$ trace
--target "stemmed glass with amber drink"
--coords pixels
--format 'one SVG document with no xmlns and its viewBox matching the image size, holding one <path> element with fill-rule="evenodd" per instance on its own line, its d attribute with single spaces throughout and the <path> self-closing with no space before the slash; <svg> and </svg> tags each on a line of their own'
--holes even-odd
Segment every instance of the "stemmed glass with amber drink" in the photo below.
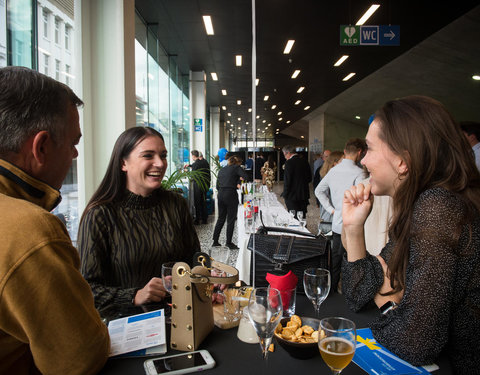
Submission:
<svg viewBox="0 0 480 375">
<path fill-rule="evenodd" d="M 356 344 L 356 330 L 355 323 L 347 319 L 339 317 L 330 317 L 321 320 L 319 329 L 320 339 L 318 343 L 321 355 L 325 363 L 329 366 L 332 371 L 332 374 L 340 374 L 343 369 L 351 362 L 355 352 Z"/>
</svg>

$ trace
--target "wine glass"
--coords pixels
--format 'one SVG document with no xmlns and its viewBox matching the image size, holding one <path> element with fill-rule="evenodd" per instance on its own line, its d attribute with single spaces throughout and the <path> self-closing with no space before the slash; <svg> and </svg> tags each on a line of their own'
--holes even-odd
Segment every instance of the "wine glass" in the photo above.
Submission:
<svg viewBox="0 0 480 375">
<path fill-rule="evenodd" d="M 280 291 L 274 288 L 266 287 L 256 288 L 251 292 L 248 304 L 249 317 L 253 326 L 254 327 L 259 338 L 264 360 L 267 358 L 268 348 L 271 343 L 274 331 L 283 315 L 283 309 Z"/>
<path fill-rule="evenodd" d="M 162 265 L 162 279 L 164 287 L 167 291 L 170 295 L 172 291 L 172 271 L 175 264 L 175 262 L 167 262 L 163 264 Z M 167 324 L 171 323 L 171 317 L 167 316 L 165 320 Z M 169 306 L 172 304 L 168 304 Z"/>
<path fill-rule="evenodd" d="M 319 329 L 321 337 L 318 344 L 321 355 L 324 361 L 330 368 L 333 374 L 340 374 L 343 369 L 350 363 L 354 355 L 356 346 L 356 329 L 355 324 L 353 321 L 340 317 L 329 317 L 321 320 Z"/>
<path fill-rule="evenodd" d="M 163 284 L 167 292 L 171 294 L 172 290 L 172 270 L 174 266 L 175 262 L 169 262 L 162 264 L 162 278 Z"/>
<path fill-rule="evenodd" d="M 304 289 L 306 294 L 313 304 L 317 317 L 319 316 L 319 312 L 320 306 L 327 296 L 330 290 L 331 280 L 330 273 L 328 270 L 321 268 L 309 268 L 304 271 L 303 281 Z"/>
</svg>

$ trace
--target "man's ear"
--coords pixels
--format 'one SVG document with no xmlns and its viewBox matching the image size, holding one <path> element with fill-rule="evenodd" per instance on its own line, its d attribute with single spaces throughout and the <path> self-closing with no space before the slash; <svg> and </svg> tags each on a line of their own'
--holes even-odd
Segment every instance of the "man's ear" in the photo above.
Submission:
<svg viewBox="0 0 480 375">
<path fill-rule="evenodd" d="M 46 156 L 48 149 L 49 144 L 53 141 L 50 135 L 47 131 L 41 131 L 36 134 L 33 137 L 32 147 L 32 151 L 34 158 L 39 165 L 44 165 L 46 161 Z"/>
</svg>

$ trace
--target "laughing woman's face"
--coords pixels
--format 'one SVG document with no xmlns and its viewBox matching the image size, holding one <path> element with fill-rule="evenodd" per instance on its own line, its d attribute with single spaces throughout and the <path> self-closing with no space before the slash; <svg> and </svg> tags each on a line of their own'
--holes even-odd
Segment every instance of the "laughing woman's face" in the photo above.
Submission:
<svg viewBox="0 0 480 375">
<path fill-rule="evenodd" d="M 136 145 L 127 158 L 123 160 L 122 170 L 126 173 L 126 185 L 128 190 L 138 195 L 147 196 L 160 187 L 167 167 L 167 151 L 164 143 L 162 139 L 156 136 L 148 136 Z"/>
</svg>

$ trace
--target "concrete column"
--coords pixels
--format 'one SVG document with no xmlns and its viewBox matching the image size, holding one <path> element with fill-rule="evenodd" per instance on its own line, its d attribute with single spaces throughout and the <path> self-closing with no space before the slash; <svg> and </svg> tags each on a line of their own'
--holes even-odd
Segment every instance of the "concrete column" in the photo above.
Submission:
<svg viewBox="0 0 480 375">
<path fill-rule="evenodd" d="M 204 71 L 194 72 L 190 70 L 190 106 L 191 120 L 190 135 L 191 133 L 190 142 L 190 150 L 196 149 L 204 152 L 206 143 L 206 132 L 205 128 L 206 124 L 206 75 Z"/>
<path fill-rule="evenodd" d="M 76 46 L 75 51 L 77 61 L 81 61 L 76 70 L 79 86 L 78 92 L 85 104 L 82 114 L 83 134 L 78 161 L 79 191 L 79 207 L 80 213 L 103 178 L 115 142 L 121 132 L 135 125 L 135 9 L 134 0 L 76 0 L 75 5 L 75 16 L 76 20 L 75 35 Z"/>
<path fill-rule="evenodd" d="M 210 144 L 211 156 L 214 157 L 218 151 L 220 147 L 220 107 L 210 107 Z"/>
</svg>

